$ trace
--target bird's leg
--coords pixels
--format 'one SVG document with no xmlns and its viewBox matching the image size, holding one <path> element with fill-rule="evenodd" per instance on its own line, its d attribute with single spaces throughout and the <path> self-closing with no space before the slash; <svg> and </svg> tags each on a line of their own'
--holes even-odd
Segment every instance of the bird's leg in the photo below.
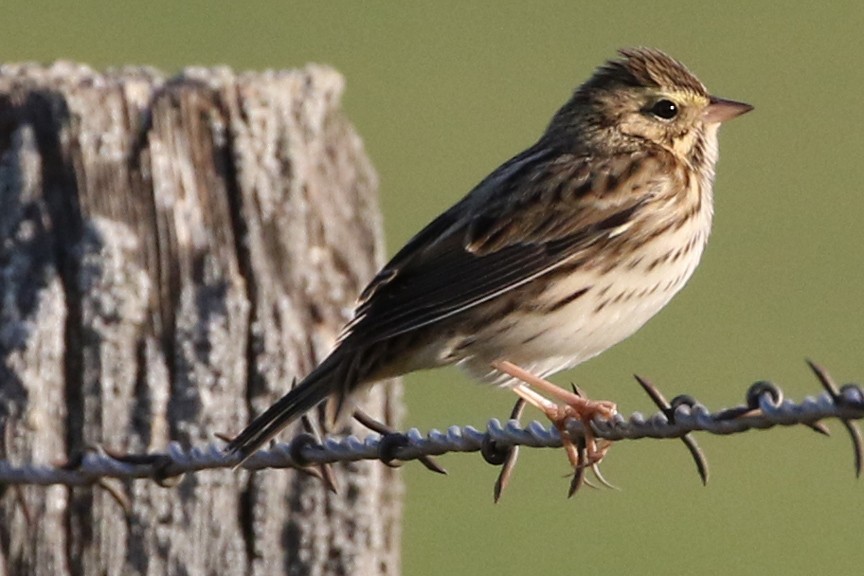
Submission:
<svg viewBox="0 0 864 576">
<path fill-rule="evenodd" d="M 608 401 L 593 401 L 572 392 L 565 390 L 551 382 L 536 376 L 514 364 L 505 360 L 492 362 L 492 367 L 497 370 L 506 374 L 533 388 L 540 390 L 561 401 L 575 413 L 583 417 L 593 418 L 598 415 L 605 418 L 610 418 L 618 411 L 615 403 Z M 546 403 L 552 403 L 548 399 Z"/>
<path fill-rule="evenodd" d="M 590 427 L 591 420 L 598 415 L 604 418 L 611 418 L 616 412 L 616 404 L 606 401 L 593 401 L 563 389 L 545 379 L 538 377 L 508 361 L 493 361 L 493 368 L 522 382 L 513 387 L 514 392 L 529 403 L 545 413 L 561 434 L 562 442 L 572 466 L 592 466 L 602 460 L 608 448 L 608 444 L 598 445 Z M 582 421 L 586 442 L 587 462 L 580 462 L 578 449 L 570 439 L 565 429 L 565 422 L 570 416 Z M 563 403 L 559 405 L 544 396 L 534 389 L 543 391 Z"/>
<path fill-rule="evenodd" d="M 579 452 L 576 446 L 563 428 L 566 418 L 563 414 L 564 406 L 559 406 L 533 390 L 525 384 L 520 383 L 512 388 L 515 393 L 529 404 L 542 411 L 556 427 L 559 431 L 563 446 L 570 462 L 574 469 L 580 466 Z"/>
</svg>

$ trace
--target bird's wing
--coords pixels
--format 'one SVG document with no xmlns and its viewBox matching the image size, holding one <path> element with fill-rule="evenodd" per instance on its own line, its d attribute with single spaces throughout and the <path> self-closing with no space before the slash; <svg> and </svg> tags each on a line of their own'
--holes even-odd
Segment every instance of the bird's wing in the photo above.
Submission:
<svg viewBox="0 0 864 576">
<path fill-rule="evenodd" d="M 589 263 L 596 251 L 590 249 L 615 237 L 631 224 L 646 204 L 646 192 L 633 190 L 622 181 L 635 176 L 633 157 L 597 166 L 596 159 L 559 154 L 535 146 L 510 160 L 479 184 L 469 195 L 422 230 L 383 268 L 362 294 L 353 321 L 347 326 L 340 339 L 344 344 L 349 338 L 362 347 L 439 321 L 496 297 L 547 273 L 563 263 L 584 260 Z"/>
</svg>

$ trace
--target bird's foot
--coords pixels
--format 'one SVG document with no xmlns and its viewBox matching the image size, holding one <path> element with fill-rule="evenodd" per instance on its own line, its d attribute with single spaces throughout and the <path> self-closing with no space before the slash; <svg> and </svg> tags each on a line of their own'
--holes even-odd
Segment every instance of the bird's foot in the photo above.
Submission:
<svg viewBox="0 0 864 576">
<path fill-rule="evenodd" d="M 588 399 L 577 393 L 568 391 L 507 361 L 497 361 L 492 364 L 493 368 L 514 378 L 521 383 L 513 387 L 514 392 L 530 404 L 541 410 L 559 431 L 569 461 L 577 472 L 589 468 L 596 470 L 596 466 L 603 460 L 612 442 L 596 439 L 591 426 L 591 421 L 596 417 L 608 420 L 618 412 L 615 403 L 607 401 L 596 401 Z M 583 438 L 578 443 L 573 440 L 566 428 L 567 422 L 571 417 L 583 423 Z M 555 399 L 554 401 L 541 394 L 538 390 L 542 391 Z"/>
<path fill-rule="evenodd" d="M 598 440 L 594 434 L 590 423 L 596 417 L 607 419 L 613 416 L 616 412 L 616 407 L 614 403 L 606 401 L 594 401 L 558 388 L 566 397 L 558 397 L 563 403 L 559 405 L 544 398 L 545 402 L 542 406 L 536 406 L 542 410 L 559 432 L 569 460 L 574 469 L 582 467 L 587 468 L 593 467 L 601 462 L 611 445 L 610 441 Z M 567 428 L 567 421 L 572 418 L 577 420 L 583 424 L 584 447 L 580 448 L 572 438 Z"/>
</svg>

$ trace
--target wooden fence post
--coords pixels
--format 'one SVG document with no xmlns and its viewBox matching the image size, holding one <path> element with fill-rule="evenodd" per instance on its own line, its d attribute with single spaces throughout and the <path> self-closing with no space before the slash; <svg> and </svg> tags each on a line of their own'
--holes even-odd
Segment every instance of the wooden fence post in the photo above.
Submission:
<svg viewBox="0 0 864 576">
<path fill-rule="evenodd" d="M 383 255 L 375 176 L 359 138 L 339 108 L 344 81 L 335 71 L 314 65 L 298 71 L 236 74 L 228 69 L 190 69 L 169 80 L 153 69 L 124 69 L 100 73 L 72 63 L 0 66 L 0 454 L 13 461 L 60 462 L 95 446 L 134 452 L 163 449 L 170 439 L 186 444 L 212 442 L 215 432 L 235 433 L 326 354 L 362 286 L 370 279 Z M 318 480 L 294 471 L 213 471 L 187 476 L 171 490 L 146 481 L 112 482 L 85 488 L 0 487 L 0 575 L 213 574 L 398 574 L 402 485 L 396 472 L 377 463 L 357 463 L 338 467 L 339 495 L 330 494 Z M 392 423 L 399 415 L 399 388 L 375 387 L 364 409 Z"/>
</svg>

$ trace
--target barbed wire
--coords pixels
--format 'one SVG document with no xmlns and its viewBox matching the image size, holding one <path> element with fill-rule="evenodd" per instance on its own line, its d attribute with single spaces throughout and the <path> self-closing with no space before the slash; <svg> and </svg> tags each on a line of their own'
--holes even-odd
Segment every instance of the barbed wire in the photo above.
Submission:
<svg viewBox="0 0 864 576">
<path fill-rule="evenodd" d="M 859 385 L 836 386 L 827 371 L 811 362 L 811 367 L 824 389 L 820 395 L 806 397 L 798 403 L 783 398 L 782 389 L 769 382 L 757 382 L 748 388 L 744 405 L 713 412 L 690 396 L 679 396 L 668 402 L 656 387 L 642 378 L 636 378 L 660 410 L 647 418 L 638 411 L 626 418 L 621 415 L 592 421 L 589 436 L 608 441 L 647 439 L 682 439 L 693 456 L 703 481 L 707 481 L 707 463 L 690 433 L 697 432 L 726 435 L 779 426 L 805 425 L 825 434 L 827 430 L 820 421 L 830 418 L 840 419 L 850 434 L 855 455 L 855 472 L 860 476 L 864 460 L 861 434 L 855 422 L 864 418 L 864 389 Z M 379 460 L 389 464 L 420 459 L 431 469 L 444 472 L 427 458 L 454 452 L 481 452 L 487 462 L 503 466 L 496 488 L 496 501 L 506 484 L 519 447 L 553 448 L 562 446 L 561 431 L 534 421 L 524 426 L 515 418 L 503 423 L 496 419 L 489 420 L 484 431 L 471 426 L 451 426 L 446 431 L 433 430 L 425 434 L 414 428 L 404 433 L 372 434 L 362 439 L 355 436 L 327 437 L 320 441 L 311 433 L 301 434 L 288 443 L 278 443 L 258 452 L 239 466 L 250 471 L 272 468 L 296 468 L 308 471 L 334 463 L 364 460 Z M 0 459 L 0 485 L 86 485 L 98 483 L 107 478 L 154 480 L 164 485 L 173 485 L 181 475 L 202 470 L 238 467 L 240 456 L 225 454 L 223 441 L 186 449 L 177 443 L 170 443 L 165 453 L 117 454 L 105 448 L 96 448 L 63 465 L 30 464 L 16 465 Z M 566 423 L 565 431 L 584 456 L 586 434 L 583 422 L 572 419 Z M 577 471 L 571 489 L 571 495 L 585 478 Z M 518 404 L 514 416 L 522 412 Z M 595 469 L 601 482 L 606 482 Z"/>
</svg>

